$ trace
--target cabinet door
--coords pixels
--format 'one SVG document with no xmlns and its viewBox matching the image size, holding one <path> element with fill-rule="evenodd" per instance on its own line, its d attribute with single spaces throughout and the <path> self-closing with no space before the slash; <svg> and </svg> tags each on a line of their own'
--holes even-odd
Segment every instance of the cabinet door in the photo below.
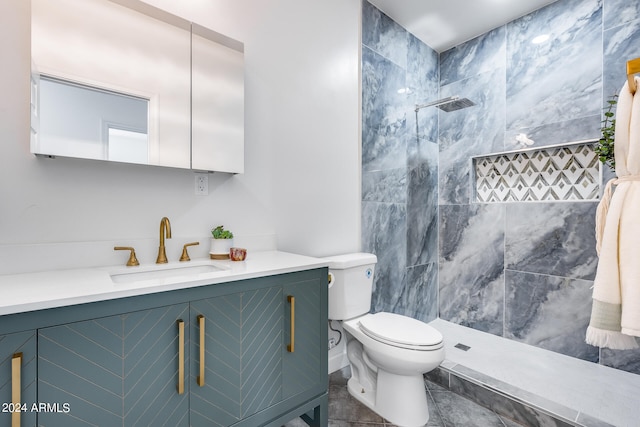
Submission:
<svg viewBox="0 0 640 427">
<path fill-rule="evenodd" d="M 184 320 L 184 359 L 188 359 L 188 303 L 40 329 L 38 333 L 38 402 L 60 403 L 60 411 L 38 413 L 38 424 L 44 426 L 116 425 L 137 426 L 188 426 L 188 386 L 181 395 L 176 388 L 182 374 L 187 377 L 186 365 L 181 373 L 179 367 L 180 337 L 178 319 Z"/>
<path fill-rule="evenodd" d="M 240 420 L 241 346 L 240 340 L 241 316 L 241 298 L 240 293 L 226 296 L 207 299 L 191 303 L 190 311 L 191 333 L 190 337 L 191 347 L 190 379 L 189 384 L 191 394 L 190 399 L 190 417 L 192 426 L 209 425 L 228 426 Z M 205 353 L 201 356 L 201 348 Z M 200 336 L 204 330 L 204 337 Z"/>
<path fill-rule="evenodd" d="M 192 24 L 192 60 L 191 157 L 191 169 L 236 173 L 244 173 L 244 56 L 242 43 L 224 37 L 196 24 Z"/>
<path fill-rule="evenodd" d="M 35 426 L 37 412 L 33 411 L 33 405 L 36 401 L 36 347 L 35 330 L 10 334 L 0 336 L 0 402 L 2 406 L 0 410 L 0 427 L 8 427 L 14 425 L 11 420 L 19 420 L 21 426 Z M 15 404 L 19 398 L 19 405 Z"/>
<path fill-rule="evenodd" d="M 191 426 L 207 425 L 228 426 L 281 400 L 282 293 L 279 286 L 191 302 L 192 341 L 191 388 Z M 204 343 L 204 359 L 200 357 L 201 343 Z M 200 338 L 202 321 L 204 324 L 204 339 Z M 204 381 L 199 377 L 204 369 Z"/>
<path fill-rule="evenodd" d="M 285 305 L 284 328 L 285 344 L 283 350 L 283 399 L 307 390 L 316 388 L 327 381 L 327 368 L 325 359 L 327 351 L 325 334 L 327 329 L 326 322 L 326 313 L 323 321 L 322 310 L 321 287 L 320 278 L 286 285 L 283 290 L 283 301 Z"/>
<path fill-rule="evenodd" d="M 123 316 L 124 335 L 123 346 L 123 376 L 124 426 L 162 426 L 173 427 L 189 425 L 188 415 L 189 395 L 188 385 L 189 335 L 188 303 L 131 313 Z M 181 328 L 178 322 L 183 322 Z"/>
</svg>

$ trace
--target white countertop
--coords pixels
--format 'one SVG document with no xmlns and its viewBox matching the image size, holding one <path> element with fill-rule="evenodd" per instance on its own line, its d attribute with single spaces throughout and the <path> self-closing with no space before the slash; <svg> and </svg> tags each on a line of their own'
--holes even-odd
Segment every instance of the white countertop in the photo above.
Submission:
<svg viewBox="0 0 640 427">
<path fill-rule="evenodd" d="M 3 296 L 0 300 L 0 315 L 4 315 L 106 300 L 154 293 L 286 273 L 328 266 L 327 260 L 277 251 L 249 252 L 245 261 L 234 262 L 229 260 L 194 259 L 188 262 L 172 262 L 160 265 L 150 264 L 132 267 L 118 266 L 76 269 L 5 275 L 0 275 L 0 286 Z M 181 267 L 216 266 L 218 271 L 189 274 L 172 274 L 167 277 L 145 278 L 127 283 L 116 283 L 112 280 L 111 275 L 153 271 L 158 269 L 176 271 Z"/>
</svg>

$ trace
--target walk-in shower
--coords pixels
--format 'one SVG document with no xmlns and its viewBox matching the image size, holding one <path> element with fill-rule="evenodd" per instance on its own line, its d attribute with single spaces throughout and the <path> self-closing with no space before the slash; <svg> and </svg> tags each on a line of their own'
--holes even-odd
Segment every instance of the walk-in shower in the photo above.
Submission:
<svg viewBox="0 0 640 427">
<path fill-rule="evenodd" d="M 473 106 L 475 103 L 466 98 L 461 98 L 458 96 L 450 96 L 452 97 L 445 98 L 425 104 L 417 104 L 415 107 L 416 114 L 420 109 L 428 107 L 434 106 L 446 112 L 456 111 L 457 110 Z"/>
</svg>

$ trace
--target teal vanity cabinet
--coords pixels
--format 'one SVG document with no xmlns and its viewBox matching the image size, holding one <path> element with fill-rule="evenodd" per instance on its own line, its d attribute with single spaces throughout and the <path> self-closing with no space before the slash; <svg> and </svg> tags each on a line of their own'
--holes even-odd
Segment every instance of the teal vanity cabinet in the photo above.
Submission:
<svg viewBox="0 0 640 427">
<path fill-rule="evenodd" d="M 189 306 L 185 303 L 43 328 L 38 331 L 38 401 L 57 405 L 55 410 L 38 413 L 38 425 L 47 426 L 103 425 L 108 426 L 188 426 L 188 395 L 183 384 L 182 394 L 177 388 L 187 375 L 180 366 L 180 357 L 188 358 L 188 346 L 185 345 Z"/>
<path fill-rule="evenodd" d="M 275 425 L 281 425 L 291 419 L 306 413 L 309 408 L 316 409 L 311 425 L 327 425 L 326 405 L 314 404 L 307 409 L 291 412 L 292 408 L 312 402 L 321 395 L 326 401 L 327 383 L 327 352 L 324 344 L 327 340 L 326 269 L 261 278 L 263 287 L 256 289 L 248 288 L 242 292 L 191 302 L 191 422 L 191 426 L 229 426 L 238 422 L 242 425 L 262 425 L 270 420 Z"/>
<path fill-rule="evenodd" d="M 191 389 L 191 426 L 215 425 L 229 426 L 268 407 L 281 400 L 281 373 L 280 356 L 282 341 L 282 307 L 280 287 L 270 287 L 226 296 L 191 302 L 192 320 L 198 324 L 192 328 L 193 355 L 191 369 L 192 374 Z M 204 346 L 204 356 L 200 351 Z"/>
<path fill-rule="evenodd" d="M 5 367 L 16 351 L 23 354 L 22 384 L 26 387 L 22 397 L 46 406 L 41 410 L 23 414 L 22 426 L 66 427 L 90 425 L 111 426 L 268 426 L 277 427 L 299 416 L 313 426 L 326 426 L 328 414 L 327 335 L 327 268 L 308 270 L 51 309 L 0 316 L 0 333 L 12 332 L 0 338 L 2 352 L 0 391 L 4 401 L 11 402 L 10 394 L 5 390 L 11 370 Z M 10 425 L 10 416 L 3 415 L 0 426 Z"/>
<path fill-rule="evenodd" d="M 328 387 L 327 363 L 322 361 L 326 352 L 325 343 L 329 340 L 324 336 L 326 332 L 326 312 L 323 317 L 323 307 L 317 302 L 322 300 L 322 285 L 315 282 L 320 278 L 313 279 L 302 281 L 284 286 L 283 291 L 286 309 L 284 323 L 285 343 L 287 343 L 283 348 L 283 397 L 287 398 L 306 392 L 312 395 L 320 392 L 322 388 Z"/>
<path fill-rule="evenodd" d="M 0 336 L 0 427 L 6 427 L 18 425 L 27 426 L 34 426 L 36 422 L 36 412 L 32 410 L 36 401 L 36 338 L 35 329 L 22 332 L 10 333 Z"/>
</svg>

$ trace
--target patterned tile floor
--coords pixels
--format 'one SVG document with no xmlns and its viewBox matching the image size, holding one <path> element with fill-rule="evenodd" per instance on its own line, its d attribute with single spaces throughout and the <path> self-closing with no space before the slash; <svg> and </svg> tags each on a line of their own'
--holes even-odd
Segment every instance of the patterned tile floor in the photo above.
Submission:
<svg viewBox="0 0 640 427">
<path fill-rule="evenodd" d="M 434 383 L 427 381 L 426 386 L 428 391 L 430 418 L 427 427 L 522 427 L 522 425 L 499 415 L 490 410 L 454 393 L 449 391 Z M 330 375 L 329 386 L 329 427 L 388 427 L 394 426 L 373 412 L 349 395 L 346 384 L 350 374 L 349 367 Z M 287 424 L 286 427 L 292 427 L 307 426 L 304 422 L 296 420 Z"/>
</svg>

